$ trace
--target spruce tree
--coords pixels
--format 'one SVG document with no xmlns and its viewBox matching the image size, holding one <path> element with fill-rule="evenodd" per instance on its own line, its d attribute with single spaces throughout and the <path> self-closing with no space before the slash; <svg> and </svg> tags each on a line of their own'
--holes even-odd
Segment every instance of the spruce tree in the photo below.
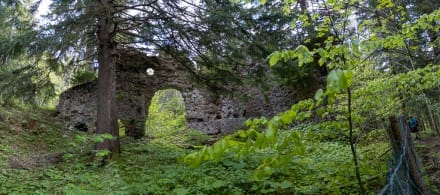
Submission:
<svg viewBox="0 0 440 195">
<path fill-rule="evenodd" d="M 50 81 L 49 74 L 56 70 L 56 66 L 48 55 L 44 55 L 38 44 L 39 35 L 34 28 L 36 24 L 33 15 L 36 10 L 36 6 L 27 1 L 0 1 L 0 93 L 0 103 L 11 103 L 15 101 L 36 104 L 44 102 L 55 95 L 54 90 L 54 86 Z"/>
</svg>

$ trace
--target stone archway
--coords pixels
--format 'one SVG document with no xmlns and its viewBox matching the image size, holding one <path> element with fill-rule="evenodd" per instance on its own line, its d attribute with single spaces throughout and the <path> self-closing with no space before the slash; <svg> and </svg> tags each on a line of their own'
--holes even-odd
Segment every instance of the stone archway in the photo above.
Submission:
<svg viewBox="0 0 440 195">
<path fill-rule="evenodd" d="M 269 117 L 281 111 L 288 110 L 296 98 L 294 93 L 282 87 L 273 88 L 268 94 L 264 95 L 255 87 L 249 86 L 227 86 L 236 93 L 225 95 L 219 95 L 207 88 L 193 85 L 190 79 L 189 71 L 171 58 L 166 56 L 156 57 L 150 57 L 140 52 L 132 50 L 120 50 L 117 62 L 117 99 L 118 117 L 125 127 L 126 136 L 139 138 L 145 135 L 144 127 L 151 99 L 156 91 L 167 88 L 172 88 L 181 91 L 186 107 L 186 124 L 187 128 L 199 129 L 208 134 L 228 133 L 237 130 L 247 118 L 264 116 Z M 86 125 L 89 132 L 95 132 L 96 114 L 96 82 L 90 82 L 72 88 L 62 93 L 57 108 L 60 113 L 60 117 L 67 123 L 68 129 L 74 129 L 75 124 L 81 123 Z M 146 69 L 155 70 L 153 75 L 147 74 Z"/>
<path fill-rule="evenodd" d="M 145 130 L 147 136 L 156 138 L 161 137 L 174 135 L 185 129 L 186 125 L 186 108 L 184 100 L 181 92 L 175 89 L 169 88 L 167 89 L 163 89 L 156 92 L 150 102 L 147 118 L 145 124 Z"/>
</svg>

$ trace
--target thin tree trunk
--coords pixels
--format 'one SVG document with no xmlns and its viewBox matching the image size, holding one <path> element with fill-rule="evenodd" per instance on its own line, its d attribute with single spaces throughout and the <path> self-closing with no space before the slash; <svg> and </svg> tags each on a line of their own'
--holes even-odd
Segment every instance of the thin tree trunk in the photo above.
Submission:
<svg viewBox="0 0 440 195">
<path fill-rule="evenodd" d="M 351 92 L 350 88 L 347 88 L 348 100 L 348 112 L 349 132 L 350 146 L 352 154 L 355 167 L 355 171 L 356 177 L 357 178 L 360 192 L 360 194 L 366 194 L 365 189 L 364 189 L 360 174 L 359 163 L 358 165 L 357 153 L 355 145 L 355 139 L 353 135 L 353 127 L 352 118 L 351 99 Z"/>
<path fill-rule="evenodd" d="M 104 11 L 100 17 L 98 23 L 98 30 L 97 34 L 98 38 L 98 53 L 99 69 L 98 78 L 97 127 L 97 133 L 100 134 L 108 133 L 117 139 L 111 140 L 106 140 L 102 143 L 98 143 L 96 146 L 97 150 L 108 150 L 112 153 L 108 157 L 109 159 L 119 156 L 120 150 L 120 144 L 118 138 L 118 132 L 117 113 L 115 96 L 116 98 L 116 64 L 115 60 L 116 50 L 116 44 L 114 40 L 114 34 L 116 26 L 112 19 L 115 13 L 115 5 L 113 4 L 113 0 L 99 0 L 102 6 Z"/>
<path fill-rule="evenodd" d="M 425 93 L 422 94 L 425 101 L 426 106 L 428 113 L 430 121 L 431 127 L 431 129 L 435 131 L 438 134 L 436 135 L 440 135 L 440 132 L 437 126 L 437 124 L 434 116 L 432 112 L 428 98 L 427 98 Z"/>
</svg>

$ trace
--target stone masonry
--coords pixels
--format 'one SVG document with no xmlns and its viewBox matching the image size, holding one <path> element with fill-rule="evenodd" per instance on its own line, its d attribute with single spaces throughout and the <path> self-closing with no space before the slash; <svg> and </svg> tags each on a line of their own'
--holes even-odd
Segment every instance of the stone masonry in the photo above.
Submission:
<svg viewBox="0 0 440 195">
<path fill-rule="evenodd" d="M 233 93 L 226 95 L 218 95 L 207 88 L 194 85 L 189 78 L 189 73 L 184 67 L 167 57 L 149 57 L 139 52 L 122 50 L 117 61 L 117 95 L 118 117 L 124 125 L 128 136 L 139 138 L 145 134 L 145 123 L 150 102 L 156 91 L 168 88 L 172 88 L 180 91 L 184 99 L 186 110 L 186 127 L 198 129 L 208 134 L 228 133 L 239 129 L 246 119 L 254 117 L 270 117 L 279 112 L 287 110 L 294 102 L 294 93 L 281 87 L 273 88 L 266 97 L 255 87 L 247 86 L 231 86 Z M 68 129 L 80 129 L 91 132 L 95 132 L 96 114 L 96 99 L 97 95 L 96 82 L 89 82 L 69 89 L 62 93 L 57 108 L 59 115 L 65 122 Z M 154 75 L 148 75 L 146 70 L 151 67 L 154 71 Z"/>
</svg>

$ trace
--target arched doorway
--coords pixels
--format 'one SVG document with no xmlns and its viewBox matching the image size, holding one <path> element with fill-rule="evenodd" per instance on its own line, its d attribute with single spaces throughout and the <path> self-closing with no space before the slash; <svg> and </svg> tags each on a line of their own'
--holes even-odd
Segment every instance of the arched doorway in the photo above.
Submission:
<svg viewBox="0 0 440 195">
<path fill-rule="evenodd" d="M 181 92 L 175 89 L 164 89 L 156 92 L 151 100 L 150 107 L 149 105 L 147 119 L 145 123 L 145 134 L 150 137 L 157 138 L 174 135 L 185 129 L 186 121 L 185 114 L 186 116 L 185 103 Z"/>
</svg>

